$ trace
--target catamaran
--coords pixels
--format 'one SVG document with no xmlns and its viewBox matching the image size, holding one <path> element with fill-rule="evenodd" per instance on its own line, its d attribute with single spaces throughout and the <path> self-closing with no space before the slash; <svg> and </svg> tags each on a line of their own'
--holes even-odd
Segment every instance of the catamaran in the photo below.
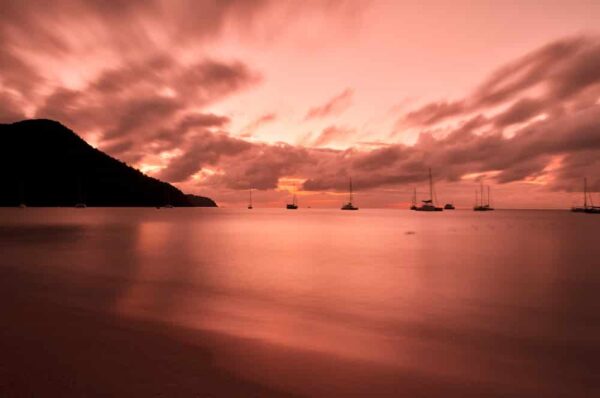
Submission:
<svg viewBox="0 0 600 398">
<path fill-rule="evenodd" d="M 349 182 L 349 198 L 348 202 L 341 207 L 341 210 L 358 210 L 358 207 L 356 207 L 352 204 L 353 196 L 352 184 L 352 180 L 350 177 Z"/>
<path fill-rule="evenodd" d="M 487 201 L 488 202 L 484 203 L 484 194 L 483 181 L 481 181 L 480 184 L 480 194 L 478 198 L 477 193 L 476 191 L 476 202 L 473 209 L 475 211 L 490 211 L 494 210 L 490 203 L 490 188 L 491 187 L 487 186 Z"/>
<path fill-rule="evenodd" d="M 591 195 L 587 191 L 587 178 L 584 178 L 584 188 L 583 190 L 584 202 L 583 206 L 576 206 L 571 209 L 572 212 L 579 212 L 593 214 L 600 214 L 600 206 L 594 206 L 592 200 Z"/>
<path fill-rule="evenodd" d="M 422 205 L 415 208 L 414 210 L 419 211 L 425 211 L 429 212 L 436 211 L 443 211 L 443 208 L 435 206 L 434 199 L 433 181 L 432 176 L 431 168 L 429 168 L 429 199 L 422 200 Z"/>
</svg>

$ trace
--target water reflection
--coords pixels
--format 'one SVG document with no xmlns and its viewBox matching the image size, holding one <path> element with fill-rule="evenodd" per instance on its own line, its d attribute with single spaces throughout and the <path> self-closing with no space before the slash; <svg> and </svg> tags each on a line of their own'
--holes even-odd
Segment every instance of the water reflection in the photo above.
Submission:
<svg viewBox="0 0 600 398">
<path fill-rule="evenodd" d="M 600 349 L 600 326 L 598 293 L 600 273 L 597 263 L 600 247 L 592 240 L 599 227 L 594 219 L 574 219 L 571 213 L 549 212 L 503 212 L 481 215 L 459 211 L 438 217 L 411 212 L 369 211 L 348 215 L 333 211 L 290 212 L 261 210 L 256 212 L 177 210 L 170 212 L 88 209 L 82 219 L 47 215 L 42 227 L 36 220 L 8 220 L 2 230 L 8 257 L 22 265 L 35 264 L 79 274 L 77 283 L 106 294 L 110 309 L 126 317 L 150 319 L 200 330 L 210 330 L 255 342 L 241 349 L 214 344 L 214 352 L 219 363 L 247 377 L 298 393 L 338 395 L 354 391 L 339 380 L 359 380 L 390 395 L 402 388 L 417 394 L 429 384 L 462 396 L 467 393 L 492 395 L 533 394 L 543 391 L 546 396 L 577 393 L 597 388 L 589 364 Z M 48 259 L 48 247 L 52 247 L 53 257 Z M 307 386 L 307 374 L 314 377 Z M 250 351 L 253 362 L 246 363 Z"/>
</svg>

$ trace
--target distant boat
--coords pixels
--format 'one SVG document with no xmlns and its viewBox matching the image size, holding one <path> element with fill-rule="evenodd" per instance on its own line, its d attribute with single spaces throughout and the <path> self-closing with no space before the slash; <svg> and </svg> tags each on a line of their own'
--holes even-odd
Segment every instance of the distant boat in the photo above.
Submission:
<svg viewBox="0 0 600 398">
<path fill-rule="evenodd" d="M 252 189 L 250 189 L 249 192 L 249 202 L 247 208 L 249 209 L 253 209 L 252 200 Z"/>
<path fill-rule="evenodd" d="M 583 191 L 584 201 L 583 206 L 576 206 L 571 209 L 572 212 L 578 212 L 592 214 L 600 214 L 600 206 L 594 206 L 591 197 L 587 191 L 587 178 L 584 178 L 584 186 Z M 587 203 L 589 198 L 589 204 Z"/>
<path fill-rule="evenodd" d="M 74 207 L 77 208 L 85 208 L 87 207 L 85 203 L 76 203 Z"/>
<path fill-rule="evenodd" d="M 447 210 L 455 210 L 455 206 L 451 203 L 447 203 L 446 205 L 445 203 L 444 209 Z"/>
<path fill-rule="evenodd" d="M 494 210 L 490 203 L 490 188 L 491 187 L 487 186 L 487 202 L 484 203 L 484 194 L 483 181 L 481 181 L 480 190 L 480 194 L 478 198 L 476 190 L 476 202 L 473 209 L 475 211 L 490 211 Z"/>
<path fill-rule="evenodd" d="M 297 200 L 296 196 L 294 193 L 292 202 L 290 205 L 289 202 L 286 206 L 286 209 L 298 209 Z"/>
<path fill-rule="evenodd" d="M 417 210 L 417 196 L 416 187 L 414 190 L 412 199 L 411 203 L 410 210 Z"/>
<path fill-rule="evenodd" d="M 24 203 L 20 203 L 22 204 L 19 204 L 19 208 L 22 208 L 23 209 L 27 207 Z"/>
<path fill-rule="evenodd" d="M 356 207 L 352 204 L 353 196 L 352 184 L 352 180 L 350 177 L 349 182 L 349 198 L 348 202 L 341 207 L 341 210 L 358 210 L 358 207 Z"/>
<path fill-rule="evenodd" d="M 171 209 L 175 207 L 171 204 L 167 204 L 162 207 L 164 208 L 166 208 Z"/>
<path fill-rule="evenodd" d="M 436 207 L 433 200 L 434 196 L 433 191 L 433 182 L 431 168 L 429 168 L 429 182 L 430 198 L 425 200 L 422 200 L 422 205 L 415 208 L 414 210 L 418 211 L 433 212 L 442 211 L 444 210 L 440 207 Z"/>
</svg>

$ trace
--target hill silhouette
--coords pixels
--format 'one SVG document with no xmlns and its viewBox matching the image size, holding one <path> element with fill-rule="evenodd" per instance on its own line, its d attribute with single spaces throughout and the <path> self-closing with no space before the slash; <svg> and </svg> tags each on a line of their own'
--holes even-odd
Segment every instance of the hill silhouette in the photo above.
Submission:
<svg viewBox="0 0 600 398">
<path fill-rule="evenodd" d="M 138 170 L 92 147 L 76 134 L 58 122 L 50 120 L 39 119 L 22 121 L 11 124 L 0 124 L 0 206 L 17 206 L 22 203 L 28 206 L 73 206 L 77 203 L 84 203 L 88 206 L 160 206 L 168 204 L 175 206 L 197 206 L 216 207 L 216 203 L 209 198 L 185 194 L 174 186 L 143 174 Z"/>
</svg>

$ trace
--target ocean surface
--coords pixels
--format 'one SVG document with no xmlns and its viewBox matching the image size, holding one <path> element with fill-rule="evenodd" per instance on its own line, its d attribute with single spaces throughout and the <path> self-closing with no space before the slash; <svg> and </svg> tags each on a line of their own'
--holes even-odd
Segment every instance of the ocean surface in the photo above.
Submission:
<svg viewBox="0 0 600 398">
<path fill-rule="evenodd" d="M 305 396 L 464 396 L 549 397 L 600 396 L 600 216 L 557 211 L 500 210 L 483 213 L 464 210 L 424 213 L 401 210 L 362 210 L 355 212 L 314 209 L 214 209 L 198 208 L 154 209 L 0 209 L 0 267 L 3 272 L 19 272 L 29 275 L 21 281 L 41 280 L 47 301 L 114 315 L 123 319 L 141 319 L 182 328 L 192 342 L 196 332 L 231 338 L 240 344 L 219 344 L 199 338 L 197 343 L 211 351 L 211 361 L 228 372 L 279 391 Z"/>
</svg>

